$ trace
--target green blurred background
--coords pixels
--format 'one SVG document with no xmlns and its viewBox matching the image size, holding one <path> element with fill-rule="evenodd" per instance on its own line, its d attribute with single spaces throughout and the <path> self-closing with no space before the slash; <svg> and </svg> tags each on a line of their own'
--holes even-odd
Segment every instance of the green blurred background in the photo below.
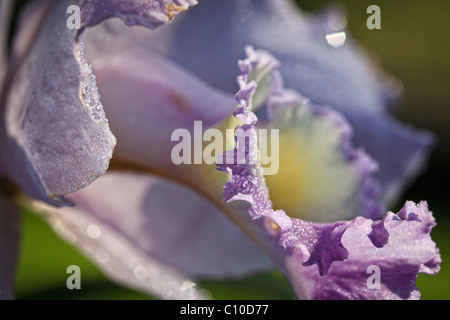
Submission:
<svg viewBox="0 0 450 320">
<path fill-rule="evenodd" d="M 404 87 L 403 97 L 398 107 L 394 112 L 398 118 L 419 128 L 429 129 L 437 135 L 438 144 L 432 155 L 428 168 L 408 191 L 393 211 L 399 209 L 406 199 L 416 201 L 426 199 L 437 220 L 438 226 L 432 231 L 432 236 L 440 249 L 443 261 L 441 265 L 442 269 L 436 276 L 420 275 L 417 281 L 423 299 L 450 299 L 450 272 L 448 266 L 450 258 L 450 215 L 449 188 L 447 184 L 450 180 L 450 22 L 450 0 L 434 0 L 430 1 L 416 0 L 374 1 L 354 0 L 346 1 L 304 0 L 297 2 L 302 9 L 314 12 L 327 4 L 340 3 L 346 11 L 349 28 L 354 37 L 375 56 L 382 67 L 401 81 Z M 16 295 L 18 299 L 150 299 L 152 298 L 116 285 L 107 280 L 98 269 L 70 246 L 58 238 L 43 220 L 24 209 L 22 222 L 24 226 L 21 254 L 16 282 Z M 200 284 L 210 291 L 214 299 L 293 299 L 294 297 L 287 283 L 277 271 L 243 279 L 224 282 L 207 281 Z M 74 264 L 80 266 L 82 275 L 82 290 L 66 290 L 66 267 Z M 366 28 L 367 6 L 377 4 L 381 9 L 381 30 L 370 30 Z"/>
</svg>

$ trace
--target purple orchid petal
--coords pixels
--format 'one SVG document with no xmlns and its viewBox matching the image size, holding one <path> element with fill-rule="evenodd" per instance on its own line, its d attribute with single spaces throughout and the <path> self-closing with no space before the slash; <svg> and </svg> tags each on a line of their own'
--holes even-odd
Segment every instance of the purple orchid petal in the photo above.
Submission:
<svg viewBox="0 0 450 320">
<path fill-rule="evenodd" d="M 171 22 L 177 14 L 188 9 L 188 7 L 197 4 L 197 0 L 152 0 L 142 1 L 134 0 L 125 2 L 121 0 L 83 0 L 82 4 L 83 8 L 82 13 L 82 23 L 83 27 L 92 26 L 99 23 L 104 20 L 113 17 L 117 17 L 125 21 L 128 26 L 137 25 L 142 25 L 153 29 L 157 27 Z"/>
<path fill-rule="evenodd" d="M 217 168 L 230 174 L 230 178 L 224 187 L 224 201 L 229 202 L 243 200 L 250 203 L 249 214 L 253 219 L 263 218 L 263 223 L 255 224 L 254 229 L 259 228 L 260 241 L 272 252 L 300 298 L 385 298 L 418 298 L 419 295 L 414 283 L 418 273 L 436 273 L 439 269 L 440 257 L 437 249 L 429 234 L 435 222 L 425 203 L 416 206 L 411 202 L 407 202 L 405 206 L 397 215 L 389 212 L 379 223 L 359 216 L 353 220 L 319 224 L 288 217 L 283 210 L 273 210 L 269 195 L 262 173 L 262 165 L 257 161 L 259 152 L 250 152 L 250 147 L 248 142 L 224 153 L 223 157 L 237 159 L 239 154 L 245 153 L 246 163 L 220 164 Z M 241 89 L 236 96 L 240 105 L 236 108 L 235 115 L 245 123 L 235 129 L 242 130 L 249 136 L 256 136 L 255 124 L 258 118 L 250 111 L 252 96 L 256 88 L 256 82 L 247 82 L 248 69 L 242 69 L 243 73 L 238 78 Z M 370 265 L 377 265 L 381 270 L 381 284 L 375 293 L 364 281 L 361 285 L 361 277 Z M 401 278 L 395 278 L 395 274 L 400 274 Z M 257 52 L 262 56 L 268 53 Z"/>
<path fill-rule="evenodd" d="M 314 267 L 299 266 L 296 260 L 301 258 L 301 253 L 295 250 L 286 262 L 291 273 L 298 277 L 298 286 L 299 294 L 309 299 L 420 299 L 420 293 L 415 285 L 416 278 L 418 273 L 435 274 L 439 269 L 440 257 L 434 243 L 428 234 L 435 224 L 434 220 L 424 201 L 417 205 L 408 201 L 398 214 L 387 213 L 381 222 L 389 236 L 387 244 L 380 248 L 376 248 L 363 231 L 349 227 L 342 238 L 342 243 L 349 253 L 348 257 L 345 261 L 333 263 L 326 276 L 320 276 Z M 371 282 L 369 278 L 376 267 L 380 271 L 379 287 L 370 287 Z M 374 224 L 371 230 L 375 230 Z"/>
<path fill-rule="evenodd" d="M 242 57 L 242 47 L 249 45 L 270 51 L 282 62 L 280 70 L 288 87 L 295 89 L 311 99 L 314 104 L 328 106 L 343 113 L 354 129 L 355 145 L 363 147 L 380 165 L 378 178 L 382 187 L 382 198 L 387 205 L 396 199 L 412 179 L 420 172 L 433 144 L 431 134 L 410 128 L 393 119 L 389 114 L 396 86 L 386 85 L 393 82 L 380 74 L 365 53 L 350 40 L 337 49 L 327 43 L 325 35 L 335 31 L 341 13 L 330 10 L 315 18 L 302 13 L 288 1 L 251 0 L 217 1 L 211 0 L 201 4 L 180 17 L 169 27 L 160 29 L 153 33 L 135 29 L 126 29 L 113 21 L 89 35 L 90 41 L 96 41 L 101 50 L 108 48 L 119 50 L 119 44 L 108 42 L 108 34 L 122 35 L 121 47 L 126 42 L 126 48 L 143 48 L 160 53 L 192 71 L 211 84 L 227 92 L 236 92 L 234 69 L 235 62 Z M 208 28 L 204 28 L 204 21 L 208 21 Z"/>
<path fill-rule="evenodd" d="M 34 41 L 33 50 L 29 52 L 26 59 L 21 65 L 12 83 L 5 110 L 6 127 L 2 133 L 2 142 L 9 147 L 2 155 L 3 170 L 27 193 L 34 196 L 45 193 L 37 198 L 44 200 L 46 195 L 53 199 L 62 200 L 59 196 L 73 192 L 87 185 L 105 172 L 115 144 L 115 139 L 109 129 L 96 88 L 95 80 L 90 67 L 85 58 L 84 46 L 81 42 L 74 46 L 76 31 L 70 30 L 65 26 L 67 1 L 58 1 L 51 9 L 37 37 Z"/>
<path fill-rule="evenodd" d="M 66 9 L 73 4 L 80 5 L 82 10 L 82 27 L 91 26 L 109 17 L 119 17 L 129 24 L 139 24 L 154 28 L 171 21 L 176 14 L 196 1 L 163 1 L 155 0 L 127 2 L 126 6 L 120 1 L 65 1 L 41 1 L 32 4 L 36 10 L 25 10 L 26 19 L 22 19 L 21 26 L 15 41 L 11 80 L 8 92 L 3 92 L 3 103 L 7 106 L 1 109 L 7 122 L 0 125 L 0 139 L 5 147 L 0 160 L 0 172 L 8 176 L 20 186 L 28 195 L 53 204 L 69 204 L 62 196 L 73 192 L 88 185 L 107 170 L 116 141 L 110 130 L 97 89 L 95 77 L 87 60 L 84 45 L 78 38 L 79 30 L 70 30 L 66 25 L 67 16 Z"/>
<path fill-rule="evenodd" d="M 19 238 L 19 230 L 20 224 L 19 217 L 19 212 L 16 206 L 0 195 L 0 300 L 9 299 L 13 299 L 13 290 L 14 278 L 18 256 Z"/>
<path fill-rule="evenodd" d="M 103 176 L 86 188 L 67 197 L 78 205 L 72 208 L 50 209 L 47 213 L 47 217 L 58 232 L 87 254 L 107 275 L 124 284 L 166 298 L 169 292 L 173 291 L 172 299 L 189 297 L 188 292 L 183 293 L 183 283 L 194 277 L 222 278 L 233 276 L 241 276 L 252 272 L 265 270 L 272 267 L 272 261 L 243 232 L 223 215 L 216 207 L 194 192 L 177 184 L 155 176 L 120 172 L 112 172 Z M 198 294 L 197 290 L 189 294 Z"/>
</svg>

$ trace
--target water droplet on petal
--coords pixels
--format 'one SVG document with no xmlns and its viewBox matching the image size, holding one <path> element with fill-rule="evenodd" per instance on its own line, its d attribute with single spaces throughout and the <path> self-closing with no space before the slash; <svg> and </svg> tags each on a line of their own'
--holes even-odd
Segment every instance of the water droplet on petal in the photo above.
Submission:
<svg viewBox="0 0 450 320">
<path fill-rule="evenodd" d="M 346 27 L 347 23 L 346 15 L 342 12 L 332 12 L 334 13 L 330 14 L 327 20 L 327 23 L 330 29 L 334 31 L 338 31 L 342 30 Z"/>
<path fill-rule="evenodd" d="M 86 108 L 90 114 L 93 119 L 98 123 L 108 123 L 104 111 L 103 106 L 101 103 L 96 81 L 96 78 L 93 72 L 92 66 L 89 64 L 86 58 L 86 51 L 84 43 L 81 40 L 78 44 L 77 55 L 78 53 L 78 59 L 80 63 L 84 68 L 82 68 L 82 88 L 81 86 L 82 99 Z"/>
<path fill-rule="evenodd" d="M 337 33 L 332 33 L 328 34 L 325 36 L 328 43 L 330 45 L 334 47 L 338 47 L 343 46 L 346 40 L 346 33 L 344 32 L 335 32 Z"/>
<path fill-rule="evenodd" d="M 88 236 L 93 239 L 98 239 L 101 235 L 101 231 L 100 227 L 94 224 L 90 225 L 89 225 L 86 231 Z"/>
<path fill-rule="evenodd" d="M 95 255 L 98 262 L 101 263 L 106 263 L 110 261 L 110 259 L 109 255 L 106 251 L 102 250 L 98 250 Z"/>
</svg>

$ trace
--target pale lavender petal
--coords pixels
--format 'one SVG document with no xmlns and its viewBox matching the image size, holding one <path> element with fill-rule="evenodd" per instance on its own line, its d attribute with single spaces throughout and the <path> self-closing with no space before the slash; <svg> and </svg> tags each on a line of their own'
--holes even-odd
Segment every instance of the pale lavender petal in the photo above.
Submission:
<svg viewBox="0 0 450 320">
<path fill-rule="evenodd" d="M 143 55 L 136 54 L 104 57 L 94 61 L 95 71 L 99 85 L 99 89 L 111 127 L 118 140 L 115 156 L 123 160 L 171 174 L 182 166 L 173 164 L 171 153 L 173 149 L 183 138 L 172 135 L 176 130 L 186 130 L 192 138 L 192 144 L 196 144 L 203 136 L 203 132 L 227 118 L 231 113 L 236 103 L 231 95 L 222 92 L 208 85 L 194 75 L 184 70 L 172 62 L 158 55 Z M 194 133 L 194 121 L 201 121 L 202 129 Z M 188 158 L 193 164 L 196 150 L 192 150 L 192 156 Z M 196 166 L 187 165 L 187 171 L 192 171 Z M 215 172 L 213 165 L 211 171 Z"/>
<path fill-rule="evenodd" d="M 13 288 L 17 262 L 19 245 L 19 230 L 20 226 L 19 215 L 19 211 L 15 205 L 0 194 L 0 300 L 13 299 Z"/>
<path fill-rule="evenodd" d="M 36 36 L 52 5 L 53 0 L 35 0 L 24 5 L 17 17 L 17 21 L 14 27 L 14 31 L 11 43 L 9 64 L 11 68 L 22 59 L 24 58 L 30 49 L 34 39 Z"/>
<path fill-rule="evenodd" d="M 116 141 L 110 130 L 97 89 L 95 77 L 87 60 L 84 45 L 79 39 L 79 30 L 70 30 L 65 23 L 68 17 L 67 8 L 71 5 L 80 5 L 82 12 L 82 28 L 94 25 L 107 18 L 118 17 L 124 20 L 130 25 L 139 24 L 152 28 L 168 23 L 180 12 L 197 2 L 191 0 L 181 0 L 167 1 L 154 0 L 125 2 L 119 1 L 64 1 L 40 1 L 32 3 L 24 13 L 15 43 L 8 88 L 8 92 L 4 92 L 2 100 L 5 123 L 1 124 L 0 139 L 6 147 L 1 157 L 0 172 L 8 176 L 28 194 L 38 199 L 54 204 L 68 204 L 63 195 L 73 192 L 88 185 L 107 170 Z"/>
<path fill-rule="evenodd" d="M 255 52 L 251 49 L 247 51 L 251 59 L 240 62 L 241 74 L 237 79 L 241 89 L 236 95 L 236 100 L 239 104 L 233 114 L 244 123 L 236 128 L 237 145 L 235 149 L 225 152 L 217 168 L 230 174 L 230 180 L 224 186 L 223 200 L 227 202 L 238 200 L 244 200 L 250 202 L 249 214 L 254 220 L 265 216 L 270 218 L 276 223 L 280 218 L 285 226 L 281 230 L 279 244 L 288 250 L 298 247 L 302 248 L 303 254 L 303 262 L 307 265 L 317 264 L 320 273 L 325 274 L 331 265 L 333 261 L 340 261 L 347 258 L 348 253 L 340 242 L 342 235 L 351 223 L 339 222 L 328 225 L 321 225 L 296 219 L 291 219 L 291 223 L 284 224 L 287 218 L 285 212 L 281 210 L 274 211 L 269 196 L 269 191 L 264 180 L 262 167 L 259 161 L 257 147 L 251 148 L 251 144 L 256 144 L 257 139 L 255 126 L 257 118 L 251 110 L 253 96 L 257 87 L 258 83 L 250 79 L 248 75 L 258 71 L 251 66 L 257 66 L 257 63 L 248 63 L 252 60 L 260 60 L 265 61 L 273 59 L 268 52 L 261 51 Z M 344 152 L 348 157 L 349 164 L 359 168 L 361 161 L 367 161 L 367 157 L 360 154 L 351 148 L 348 133 L 344 131 L 344 142 L 338 152 Z M 342 124 L 344 120 L 334 115 L 334 111 L 322 109 L 314 110 L 313 106 L 308 106 L 309 110 L 303 111 L 311 113 L 304 125 L 317 120 L 313 116 L 320 118 L 326 112 L 328 121 Z M 274 103 L 269 105 L 275 113 L 277 108 L 284 108 L 286 103 L 303 106 L 303 102 L 300 97 L 294 95 L 294 100 L 285 99 L 278 105 Z M 284 90 L 280 87 L 267 96 L 268 101 L 279 96 L 283 97 Z M 251 138 L 245 145 L 239 145 L 238 132 Z M 371 194 L 362 193 L 363 198 L 367 196 L 367 201 L 374 201 Z M 309 139 L 319 132 L 314 130 L 308 133 Z M 286 181 L 287 184 L 295 184 L 295 181 Z M 290 175 L 291 179 L 298 178 L 294 175 Z M 328 166 L 333 166 L 334 162 L 329 162 Z M 363 176 L 363 181 L 371 176 Z M 232 163 L 226 159 L 235 159 Z M 299 115 L 292 115 L 294 120 Z M 345 201 L 356 201 L 351 198 Z M 329 211 L 334 210 L 330 206 Z M 282 145 L 280 147 L 291 147 Z"/>
<path fill-rule="evenodd" d="M 114 50 L 144 48 L 164 55 L 197 74 L 211 84 L 229 92 L 236 92 L 234 69 L 235 61 L 242 58 L 242 46 L 251 45 L 272 52 L 283 63 L 280 69 L 287 86 L 300 92 L 316 104 L 329 106 L 342 112 L 354 128 L 356 145 L 364 148 L 380 165 L 379 178 L 382 188 L 382 197 L 386 204 L 392 203 L 413 178 L 420 172 L 433 144 L 430 134 L 405 126 L 391 117 L 388 110 L 395 95 L 395 85 L 389 86 L 393 81 L 389 78 L 382 76 L 367 56 L 359 47 L 354 45 L 347 30 L 347 41 L 342 47 L 336 48 L 328 44 L 325 37 L 327 33 L 341 31 L 343 27 L 337 27 L 341 13 L 330 10 L 315 18 L 302 13 L 287 0 L 274 1 L 264 0 L 210 0 L 198 5 L 174 21 L 172 25 L 152 33 L 136 29 L 125 29 L 113 21 L 90 35 L 90 41 L 98 43 L 98 54 L 109 49 Z M 110 34 L 123 36 L 120 44 L 108 40 Z M 208 28 L 204 27 L 206 20 Z M 190 36 L 195 34 L 195 40 Z"/>
<path fill-rule="evenodd" d="M 269 249 L 292 285 L 299 298 L 314 299 L 374 299 L 399 299 L 418 298 L 419 294 L 414 284 L 418 273 L 436 273 L 439 269 L 440 258 L 438 250 L 430 236 L 430 230 L 436 224 L 424 201 L 417 206 L 411 202 L 407 202 L 404 208 L 396 215 L 389 212 L 379 223 L 359 216 L 353 220 L 319 224 L 288 217 L 283 210 L 273 210 L 269 195 L 262 173 L 262 166 L 258 161 L 258 147 L 251 148 L 250 143 L 257 141 L 251 139 L 244 146 L 238 143 L 235 149 L 225 152 L 223 158 L 235 158 L 234 164 L 219 164 L 217 169 L 228 172 L 231 177 L 224 187 L 224 201 L 229 202 L 239 200 L 247 201 L 250 205 L 248 213 L 254 219 L 262 219 L 262 223 L 255 223 L 253 228 L 259 228 L 260 241 Z M 239 130 L 244 130 L 250 137 L 256 135 L 255 124 L 257 119 L 250 109 L 252 96 L 256 88 L 255 82 L 247 82 L 247 69 L 237 78 L 241 89 L 236 96 L 239 104 L 234 113 L 244 124 L 236 128 L 236 138 L 239 143 L 238 134 Z M 381 286 L 374 292 L 361 277 L 373 264 L 381 269 Z M 236 161 L 239 157 L 246 160 L 242 165 Z"/>
<path fill-rule="evenodd" d="M 269 152 L 278 152 L 278 172 L 265 176 L 265 183 L 270 191 L 271 199 L 277 208 L 282 208 L 289 216 L 319 222 L 327 222 L 352 218 L 359 215 L 374 218 L 379 216 L 382 212 L 378 197 L 378 186 L 373 176 L 377 168 L 376 163 L 363 151 L 352 147 L 352 130 L 350 126 L 340 114 L 328 108 L 314 106 L 308 100 L 295 92 L 283 89 L 282 81 L 276 69 L 278 62 L 272 55 L 264 51 L 255 51 L 247 47 L 248 58 L 240 62 L 241 75 L 238 80 L 241 88 L 236 98 L 244 109 L 237 109 L 234 115 L 250 126 L 255 119 L 253 113 L 245 113 L 245 107 L 254 110 L 254 96 L 260 101 L 256 105 L 266 104 L 268 118 L 256 125 L 257 129 L 279 130 L 278 148 Z M 267 69 L 259 66 L 271 66 L 272 77 L 265 75 Z M 254 130 L 244 125 L 244 131 L 248 128 Z"/>
<path fill-rule="evenodd" d="M 155 176 L 123 172 L 111 172 L 103 176 L 86 188 L 67 197 L 76 203 L 74 208 L 55 209 L 47 210 L 47 216 L 60 234 L 89 255 L 104 272 L 115 280 L 125 284 L 163 297 L 172 289 L 177 296 L 184 282 L 170 283 L 171 271 L 187 277 L 184 281 L 198 277 L 217 278 L 242 276 L 252 272 L 262 271 L 272 267 L 272 263 L 265 253 L 244 234 L 239 228 L 226 218 L 218 208 L 196 193 L 180 185 Z"/>
<path fill-rule="evenodd" d="M 65 26 L 66 18 L 65 11 L 69 2 L 59 0 L 51 9 L 34 43 L 33 48 L 21 65 L 11 85 L 5 111 L 6 127 L 1 135 L 3 144 L 8 146 L 7 151 L 2 153 L 4 173 L 8 175 L 28 194 L 43 199 L 46 195 L 53 199 L 60 200 L 60 196 L 77 190 L 86 186 L 106 171 L 115 143 L 115 138 L 111 133 L 100 102 L 92 70 L 86 60 L 82 42 L 74 45 L 76 30 L 70 30 Z"/>
</svg>

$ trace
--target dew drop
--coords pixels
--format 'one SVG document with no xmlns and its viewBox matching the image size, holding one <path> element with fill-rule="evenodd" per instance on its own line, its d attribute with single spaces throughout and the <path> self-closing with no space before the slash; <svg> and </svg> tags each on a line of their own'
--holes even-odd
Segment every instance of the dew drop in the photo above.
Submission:
<svg viewBox="0 0 450 320">
<path fill-rule="evenodd" d="M 110 261 L 110 259 L 109 255 L 106 251 L 102 250 L 98 250 L 95 255 L 98 262 L 101 263 L 106 263 Z"/>
<path fill-rule="evenodd" d="M 346 27 L 347 23 L 346 15 L 342 12 L 334 12 L 327 18 L 327 23 L 330 29 L 334 31 L 338 31 L 342 30 Z"/>
<path fill-rule="evenodd" d="M 83 79 L 82 83 L 81 92 L 82 97 L 85 107 L 90 114 L 93 119 L 98 123 L 106 123 L 108 122 L 102 105 L 100 101 L 100 95 L 98 91 L 96 80 L 92 67 L 88 62 L 86 58 L 86 51 L 84 43 L 81 40 L 78 44 L 77 53 L 79 61 L 82 67 L 82 75 Z"/>
<path fill-rule="evenodd" d="M 146 268 L 140 265 L 136 267 L 135 267 L 133 271 L 133 273 L 136 279 L 139 280 L 143 280 L 148 277 L 148 272 Z"/>
<path fill-rule="evenodd" d="M 98 239 L 101 235 L 102 232 L 101 231 L 100 227 L 94 224 L 90 225 L 89 225 L 86 231 L 88 236 L 93 239 Z"/>
<path fill-rule="evenodd" d="M 346 40 L 346 33 L 342 31 L 343 32 L 330 33 L 325 36 L 328 43 L 330 45 L 334 47 L 338 47 L 343 46 Z"/>
</svg>

